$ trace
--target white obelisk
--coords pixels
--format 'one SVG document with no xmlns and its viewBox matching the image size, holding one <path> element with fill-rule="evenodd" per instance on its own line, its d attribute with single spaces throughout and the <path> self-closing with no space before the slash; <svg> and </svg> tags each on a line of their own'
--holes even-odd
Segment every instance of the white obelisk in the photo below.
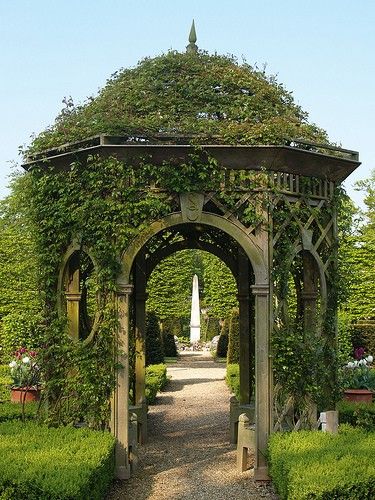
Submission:
<svg viewBox="0 0 375 500">
<path fill-rule="evenodd" d="M 194 275 L 193 279 L 192 294 L 191 312 L 190 333 L 190 343 L 193 344 L 200 340 L 200 312 L 199 295 L 198 280 L 198 276 Z"/>
</svg>

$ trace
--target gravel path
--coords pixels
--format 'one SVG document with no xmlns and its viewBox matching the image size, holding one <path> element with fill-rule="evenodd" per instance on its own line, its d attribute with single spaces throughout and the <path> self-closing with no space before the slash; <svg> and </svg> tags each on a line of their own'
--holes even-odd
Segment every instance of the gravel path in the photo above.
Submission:
<svg viewBox="0 0 375 500">
<path fill-rule="evenodd" d="M 149 443 L 139 448 L 140 463 L 138 471 L 129 481 L 115 483 L 107 500 L 131 499 L 138 500 L 214 500 L 277 499 L 271 486 L 253 482 L 251 470 L 241 473 L 236 470 L 236 460 L 235 447 L 229 444 L 229 392 L 224 382 L 225 364 L 214 362 L 208 352 L 183 352 L 177 363 L 173 365 L 168 365 L 168 375 L 172 378 L 166 389 L 157 399 L 157 403 L 149 408 Z"/>
</svg>

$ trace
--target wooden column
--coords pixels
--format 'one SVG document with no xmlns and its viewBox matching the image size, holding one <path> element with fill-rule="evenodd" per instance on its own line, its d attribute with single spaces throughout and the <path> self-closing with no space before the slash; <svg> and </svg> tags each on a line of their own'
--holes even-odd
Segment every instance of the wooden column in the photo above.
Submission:
<svg viewBox="0 0 375 500">
<path fill-rule="evenodd" d="M 116 478 L 120 479 L 128 479 L 130 476 L 129 451 L 129 438 L 128 434 L 129 422 L 129 358 L 128 354 L 129 342 L 129 304 L 133 286 L 128 284 L 118 282 L 117 292 L 116 294 L 119 318 L 118 341 L 118 351 L 117 355 L 118 363 L 120 367 L 117 373 L 117 384 L 113 400 L 112 413 L 112 431 L 116 438 L 115 463 Z"/>
<path fill-rule="evenodd" d="M 252 381 L 250 375 L 252 364 L 250 345 L 250 312 L 249 289 L 249 262 L 247 256 L 240 251 L 238 254 L 238 288 L 239 292 L 237 296 L 239 303 L 239 327 L 240 349 L 240 405 L 246 404 L 250 404 L 252 388 Z"/>
<path fill-rule="evenodd" d="M 135 293 L 135 377 L 135 393 L 134 402 L 136 405 L 145 404 L 145 378 L 146 356 L 145 350 L 146 328 L 146 302 L 147 298 L 146 291 L 146 285 L 145 262 L 142 254 L 136 258 L 134 267 Z"/>
<path fill-rule="evenodd" d="M 271 404 L 272 398 L 271 379 L 271 368 L 269 342 L 270 342 L 269 329 L 269 284 L 256 284 L 251 287 L 255 297 L 255 371 L 256 385 L 255 390 L 256 412 L 256 424 L 254 478 L 257 480 L 269 480 L 266 453 L 269 435 L 271 431 L 271 421 L 272 409 Z"/>
<path fill-rule="evenodd" d="M 317 326 L 318 328 L 317 316 L 318 281 L 319 279 L 315 262 L 312 257 L 308 252 L 303 252 L 303 289 L 301 294 L 301 298 L 303 306 L 304 318 L 304 329 L 313 335 L 318 335 Z"/>
<path fill-rule="evenodd" d="M 66 296 L 67 308 L 68 328 L 69 334 L 74 340 L 79 340 L 79 311 L 81 295 L 80 290 L 80 278 L 79 255 L 76 251 L 72 256 L 69 262 L 69 267 L 67 277 L 67 281 L 65 285 L 66 289 L 65 296 Z"/>
<path fill-rule="evenodd" d="M 147 298 L 146 289 L 146 282 L 145 263 L 142 255 L 136 258 L 134 269 L 135 289 L 135 375 L 134 398 L 134 404 L 141 407 L 141 416 L 138 412 L 139 421 L 138 424 L 138 441 L 141 445 L 147 442 L 147 403 L 145 393 L 146 354 L 146 302 Z"/>
</svg>

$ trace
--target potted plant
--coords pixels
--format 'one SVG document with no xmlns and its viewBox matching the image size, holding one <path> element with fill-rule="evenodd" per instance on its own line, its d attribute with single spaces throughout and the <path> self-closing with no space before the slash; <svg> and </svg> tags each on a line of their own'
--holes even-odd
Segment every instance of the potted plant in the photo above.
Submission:
<svg viewBox="0 0 375 500">
<path fill-rule="evenodd" d="M 373 360 L 373 356 L 369 355 L 365 357 L 365 351 L 362 347 L 355 350 L 355 359 L 351 361 L 343 368 L 342 377 L 342 386 L 344 390 L 344 399 L 356 402 L 365 402 L 372 403 L 373 393 L 375 389 L 375 370 L 372 366 Z"/>
<path fill-rule="evenodd" d="M 20 348 L 15 352 L 13 360 L 9 364 L 11 378 L 13 379 L 11 390 L 11 401 L 22 403 L 32 401 L 38 401 L 40 398 L 40 370 L 37 361 L 37 354 L 35 351 L 24 348 Z"/>
</svg>

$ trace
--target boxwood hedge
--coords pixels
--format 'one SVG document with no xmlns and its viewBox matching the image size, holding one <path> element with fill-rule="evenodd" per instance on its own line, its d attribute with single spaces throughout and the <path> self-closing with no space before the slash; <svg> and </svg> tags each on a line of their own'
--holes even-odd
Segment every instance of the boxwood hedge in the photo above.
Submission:
<svg viewBox="0 0 375 500">
<path fill-rule="evenodd" d="M 239 365 L 237 364 L 228 364 L 227 366 L 226 377 L 226 383 L 230 390 L 235 396 L 239 401 L 240 391 L 239 370 Z"/>
<path fill-rule="evenodd" d="M 109 433 L 69 427 L 59 428 L 50 428 L 31 422 L 9 421 L 0 423 L 0 499 L 57 500 L 82 500 L 103 498 L 113 477 L 114 465 L 114 437 Z"/>
<path fill-rule="evenodd" d="M 164 388 L 168 381 L 167 374 L 167 369 L 165 364 L 156 364 L 154 365 L 150 365 L 146 367 L 146 376 L 145 380 L 146 384 L 145 391 L 147 402 L 150 404 L 154 403 L 156 399 L 157 393 Z"/>
<path fill-rule="evenodd" d="M 274 433 L 269 440 L 269 454 L 270 474 L 277 491 L 282 499 L 299 500 L 322 500 L 371 499 L 375 498 L 375 463 L 374 459 L 375 435 L 360 428 L 354 428 L 348 425 L 341 425 L 339 435 L 334 435 L 317 431 L 305 431 L 286 433 Z"/>
</svg>

